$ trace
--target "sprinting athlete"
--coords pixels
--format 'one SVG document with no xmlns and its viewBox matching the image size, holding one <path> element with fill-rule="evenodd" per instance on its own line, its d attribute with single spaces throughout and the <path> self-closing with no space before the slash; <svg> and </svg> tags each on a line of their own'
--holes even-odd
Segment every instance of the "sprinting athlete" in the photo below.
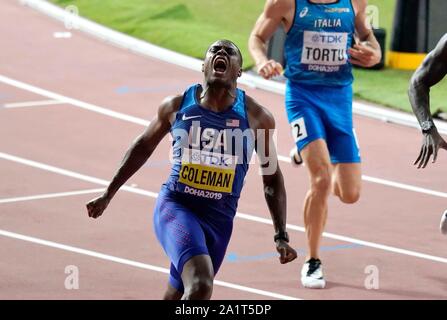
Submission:
<svg viewBox="0 0 447 320">
<path fill-rule="evenodd" d="M 361 183 L 361 158 L 353 126 L 352 113 L 353 94 L 352 89 L 352 64 L 368 67 L 378 64 L 381 59 L 381 48 L 367 22 L 366 10 L 367 0 L 267 0 L 264 10 L 257 21 L 249 40 L 249 48 L 260 75 L 267 79 L 282 74 L 283 66 L 274 60 L 269 60 L 266 54 L 266 44 L 278 27 L 282 26 L 287 33 L 285 48 L 286 67 L 285 74 L 287 79 L 285 104 L 288 118 L 296 144 L 296 151 L 292 155 L 292 161 L 298 163 L 303 161 L 310 175 L 310 188 L 304 201 L 304 221 L 308 242 L 308 255 L 301 273 L 301 282 L 305 288 L 324 288 L 326 283 L 323 276 L 319 247 L 327 216 L 328 209 L 327 200 L 331 191 L 345 203 L 356 203 L 360 197 Z M 356 44 L 354 38 L 360 40 Z"/>
<path fill-rule="evenodd" d="M 99 218 L 118 190 L 148 159 L 164 136 L 170 132 L 173 139 L 172 148 L 173 165 L 170 176 L 162 187 L 155 207 L 153 220 L 156 235 L 171 262 L 169 284 L 163 299 L 211 299 L 214 278 L 222 263 L 231 235 L 238 202 L 253 150 L 255 149 L 261 164 L 265 196 L 273 221 L 275 231 L 274 240 L 281 264 L 288 263 L 297 257 L 296 251 L 288 245 L 289 239 L 286 229 L 286 195 L 282 174 L 277 162 L 276 150 L 272 139 L 275 123 L 271 114 L 237 87 L 237 79 L 242 73 L 242 56 L 236 45 L 228 40 L 221 40 L 212 44 L 207 51 L 203 66 L 204 80 L 203 85 L 194 85 L 187 89 L 184 94 L 168 98 L 160 105 L 157 115 L 142 135 L 138 137 L 127 152 L 119 169 L 104 194 L 86 204 L 90 218 Z"/>
<path fill-rule="evenodd" d="M 434 50 L 429 53 L 421 65 L 416 71 L 411 79 L 409 91 L 409 96 L 412 108 L 418 120 L 422 130 L 423 140 L 421 149 L 415 163 L 420 168 L 425 168 L 433 155 L 433 164 L 437 159 L 439 148 L 447 149 L 447 143 L 439 133 L 434 123 L 430 110 L 430 88 L 440 82 L 447 75 L 447 33 L 441 39 Z M 440 228 L 442 233 L 447 235 L 447 211 L 442 214 Z"/>
</svg>

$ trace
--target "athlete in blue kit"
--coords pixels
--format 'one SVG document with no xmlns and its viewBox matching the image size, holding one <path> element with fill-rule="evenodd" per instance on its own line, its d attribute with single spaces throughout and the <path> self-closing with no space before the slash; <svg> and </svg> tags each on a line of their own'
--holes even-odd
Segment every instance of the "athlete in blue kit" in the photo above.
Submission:
<svg viewBox="0 0 447 320">
<path fill-rule="evenodd" d="M 366 68 L 380 63 L 381 55 L 380 46 L 366 21 L 367 0 L 267 0 L 265 7 L 250 36 L 249 47 L 260 75 L 267 79 L 281 74 L 284 68 L 275 60 L 269 60 L 266 54 L 266 44 L 278 27 L 282 26 L 287 33 L 285 45 L 285 55 L 287 66 L 285 73 L 287 80 L 285 104 L 288 118 L 296 145 L 292 160 L 297 163 L 304 161 L 310 176 L 310 188 L 304 201 L 304 220 L 308 241 L 308 256 L 301 272 L 301 282 L 305 288 L 325 288 L 325 282 L 322 270 L 319 249 L 320 243 L 327 217 L 328 206 L 327 201 L 331 191 L 345 203 L 355 203 L 359 199 L 361 186 L 361 162 L 359 149 L 353 128 L 352 111 L 353 94 L 352 89 L 352 63 Z M 360 42 L 354 45 L 355 34 Z"/>
<path fill-rule="evenodd" d="M 154 212 L 154 226 L 157 237 L 171 262 L 169 284 L 164 299 L 208 299 L 212 296 L 213 280 L 223 260 L 231 235 L 238 202 L 253 150 L 255 149 L 261 164 L 265 196 L 273 221 L 275 232 L 274 239 L 281 263 L 288 263 L 297 257 L 296 251 L 288 245 L 289 239 L 286 230 L 286 195 L 282 174 L 277 162 L 277 156 L 272 137 L 275 125 L 272 115 L 237 87 L 237 79 L 242 73 L 242 56 L 236 45 L 227 40 L 219 40 L 209 47 L 203 64 L 204 84 L 191 86 L 184 94 L 166 99 L 158 109 L 158 114 L 141 136 L 137 138 L 126 154 L 122 163 L 105 193 L 87 204 L 89 217 L 98 218 L 102 214 L 117 191 L 148 159 L 164 136 L 170 132 L 173 138 L 173 165 L 170 176 L 161 189 Z"/>
</svg>

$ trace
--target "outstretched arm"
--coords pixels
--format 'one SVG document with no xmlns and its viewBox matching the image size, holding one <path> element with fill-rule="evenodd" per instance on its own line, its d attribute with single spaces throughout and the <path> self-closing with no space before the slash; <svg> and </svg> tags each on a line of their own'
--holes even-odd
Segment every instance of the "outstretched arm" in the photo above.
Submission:
<svg viewBox="0 0 447 320">
<path fill-rule="evenodd" d="M 420 168 L 425 168 L 432 154 L 434 155 L 433 162 L 435 162 L 439 148 L 447 149 L 447 144 L 439 134 L 436 127 L 433 122 L 432 116 L 430 110 L 430 88 L 438 83 L 444 78 L 447 73 L 447 33 L 440 41 L 435 49 L 427 55 L 421 66 L 415 72 L 411 80 L 408 93 L 411 105 L 421 127 L 424 131 L 424 139 L 421 150 L 415 164 Z"/>
<path fill-rule="evenodd" d="M 113 178 L 103 195 L 97 198 L 92 200 L 86 205 L 88 210 L 89 217 L 96 218 L 102 215 L 107 206 L 121 186 L 143 166 L 163 138 L 169 131 L 176 112 L 181 101 L 181 97 L 175 97 L 166 99 L 159 108 L 157 115 L 141 135 L 136 138 L 126 153 L 119 168 Z"/>
<path fill-rule="evenodd" d="M 264 108 L 247 96 L 247 100 L 250 125 L 255 132 L 256 140 L 255 145 L 257 154 L 260 162 L 264 188 L 264 194 L 273 222 L 276 237 L 275 241 L 277 250 L 280 254 L 280 262 L 283 264 L 293 261 L 297 256 L 296 251 L 288 245 L 289 240 L 286 231 L 287 209 L 287 199 L 283 176 L 278 163 L 276 148 L 273 140 L 273 136 L 275 129 L 275 124 L 273 116 Z"/>
</svg>

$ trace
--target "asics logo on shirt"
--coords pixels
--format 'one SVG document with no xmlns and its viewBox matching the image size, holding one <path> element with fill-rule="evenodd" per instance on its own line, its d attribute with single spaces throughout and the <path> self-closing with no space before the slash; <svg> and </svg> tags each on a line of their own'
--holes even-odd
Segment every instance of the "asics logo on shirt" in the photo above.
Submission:
<svg viewBox="0 0 447 320">
<path fill-rule="evenodd" d="M 308 13 L 309 12 L 309 8 L 308 7 L 304 7 L 302 11 L 301 11 L 299 15 L 301 17 L 299 18 L 304 18 Z"/>
</svg>

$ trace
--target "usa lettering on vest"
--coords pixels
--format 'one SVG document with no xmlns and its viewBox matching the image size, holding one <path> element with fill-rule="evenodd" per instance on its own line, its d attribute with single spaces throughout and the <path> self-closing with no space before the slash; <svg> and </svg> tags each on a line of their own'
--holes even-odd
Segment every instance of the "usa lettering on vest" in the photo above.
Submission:
<svg viewBox="0 0 447 320">
<path fill-rule="evenodd" d="M 190 127 L 189 137 L 191 148 L 199 148 L 201 147 L 209 151 L 217 150 L 221 150 L 223 148 L 224 152 L 228 150 L 227 138 L 227 134 L 226 130 L 219 130 L 212 128 L 204 128 L 203 130 L 200 126 L 194 125 Z"/>
</svg>

